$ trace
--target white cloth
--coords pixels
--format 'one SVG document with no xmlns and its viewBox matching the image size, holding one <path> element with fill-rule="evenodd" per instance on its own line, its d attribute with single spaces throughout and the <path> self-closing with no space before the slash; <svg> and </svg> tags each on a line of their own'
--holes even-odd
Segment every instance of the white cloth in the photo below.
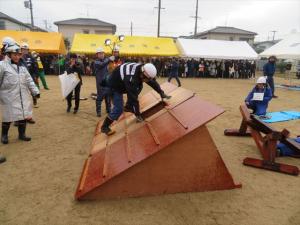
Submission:
<svg viewBox="0 0 300 225">
<path fill-rule="evenodd" d="M 2 122 L 10 122 L 22 120 L 29 118 L 32 118 L 32 99 L 31 94 L 35 96 L 35 95 L 39 94 L 39 90 L 32 79 L 26 67 L 22 66 L 19 66 L 19 72 L 17 65 L 11 64 L 11 60 L 7 57 L 5 60 L 0 62 L 0 102 L 2 113 Z"/>
<path fill-rule="evenodd" d="M 67 74 L 67 72 L 63 73 L 65 74 L 59 75 L 59 77 L 61 84 L 62 96 L 65 98 L 71 93 L 80 81 L 77 74 L 75 73 Z"/>
</svg>

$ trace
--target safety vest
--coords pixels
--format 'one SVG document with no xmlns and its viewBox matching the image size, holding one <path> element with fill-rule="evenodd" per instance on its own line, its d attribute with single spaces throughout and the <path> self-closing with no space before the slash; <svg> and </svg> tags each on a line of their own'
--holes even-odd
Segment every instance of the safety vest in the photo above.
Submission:
<svg viewBox="0 0 300 225">
<path fill-rule="evenodd" d="M 37 59 L 38 69 L 43 69 L 43 65 L 39 57 Z"/>
</svg>

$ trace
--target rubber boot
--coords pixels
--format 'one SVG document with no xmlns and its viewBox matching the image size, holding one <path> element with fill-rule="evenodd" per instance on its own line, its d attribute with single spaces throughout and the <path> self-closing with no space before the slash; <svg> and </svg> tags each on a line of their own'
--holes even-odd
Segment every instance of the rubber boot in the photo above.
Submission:
<svg viewBox="0 0 300 225">
<path fill-rule="evenodd" d="M 101 128 L 101 132 L 104 133 L 109 136 L 110 135 L 114 134 L 116 132 L 112 130 L 111 130 L 109 126 L 113 123 L 113 120 L 112 120 L 108 117 L 107 116 L 103 123 Z"/>
<path fill-rule="evenodd" d="M 0 155 L 0 164 L 5 162 L 6 160 L 6 158 L 2 155 Z"/>
<path fill-rule="evenodd" d="M 2 121 L 2 125 L 1 138 L 1 142 L 4 144 L 8 144 L 8 132 L 10 127 L 10 123 L 3 123 Z"/>
<path fill-rule="evenodd" d="M 31 141 L 31 138 L 26 136 L 25 134 L 26 130 L 26 121 L 19 121 L 18 131 L 19 133 L 19 139 L 25 141 Z"/>
</svg>

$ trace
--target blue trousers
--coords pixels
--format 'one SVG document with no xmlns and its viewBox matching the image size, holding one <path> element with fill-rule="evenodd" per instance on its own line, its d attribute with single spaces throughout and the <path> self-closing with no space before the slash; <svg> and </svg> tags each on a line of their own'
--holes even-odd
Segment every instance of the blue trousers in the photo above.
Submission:
<svg viewBox="0 0 300 225">
<path fill-rule="evenodd" d="M 272 95 L 274 96 L 275 88 L 273 76 L 267 76 L 267 82 L 269 85 L 272 91 Z"/>
<path fill-rule="evenodd" d="M 108 116 L 111 120 L 118 120 L 118 119 L 121 115 L 123 112 L 123 103 L 124 105 L 123 98 L 123 94 L 115 91 L 112 92 L 112 97 L 113 107 L 111 111 Z"/>
<path fill-rule="evenodd" d="M 103 99 L 105 102 L 106 108 L 106 112 L 109 113 L 111 109 L 111 93 L 110 88 L 103 87 L 98 84 L 97 85 L 97 90 L 96 107 L 96 113 L 101 113 L 101 106 Z"/>
</svg>

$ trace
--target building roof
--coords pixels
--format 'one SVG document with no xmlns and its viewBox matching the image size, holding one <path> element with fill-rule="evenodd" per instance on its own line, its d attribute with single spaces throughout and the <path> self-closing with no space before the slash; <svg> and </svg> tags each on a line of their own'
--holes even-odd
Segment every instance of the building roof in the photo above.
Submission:
<svg viewBox="0 0 300 225">
<path fill-rule="evenodd" d="M 257 35 L 257 33 L 241 29 L 233 27 L 217 26 L 218 27 L 199 33 L 197 33 L 196 36 L 201 36 L 212 33 L 227 34 L 236 34 L 253 35 Z M 193 34 L 192 36 L 194 36 Z"/>
<path fill-rule="evenodd" d="M 28 25 L 32 31 L 44 32 L 48 32 L 48 31 L 37 26 L 32 27 L 30 23 L 26 23 L 27 27 Z"/>
<path fill-rule="evenodd" d="M 116 25 L 102 21 L 97 19 L 89 18 L 75 18 L 77 19 L 72 19 L 68 20 L 58 21 L 54 22 L 55 25 L 77 25 L 94 26 L 111 27 L 116 27 Z"/>
<path fill-rule="evenodd" d="M 30 29 L 32 29 L 31 26 L 27 25 L 24 23 L 9 16 L 1 12 L 0 13 L 0 19 L 5 19 L 15 23 L 26 27 Z"/>
<path fill-rule="evenodd" d="M 275 44 L 282 40 L 283 39 L 278 39 L 276 40 L 270 40 L 266 41 L 256 42 L 252 45 L 256 46 L 254 45 L 267 44 Z"/>
</svg>

